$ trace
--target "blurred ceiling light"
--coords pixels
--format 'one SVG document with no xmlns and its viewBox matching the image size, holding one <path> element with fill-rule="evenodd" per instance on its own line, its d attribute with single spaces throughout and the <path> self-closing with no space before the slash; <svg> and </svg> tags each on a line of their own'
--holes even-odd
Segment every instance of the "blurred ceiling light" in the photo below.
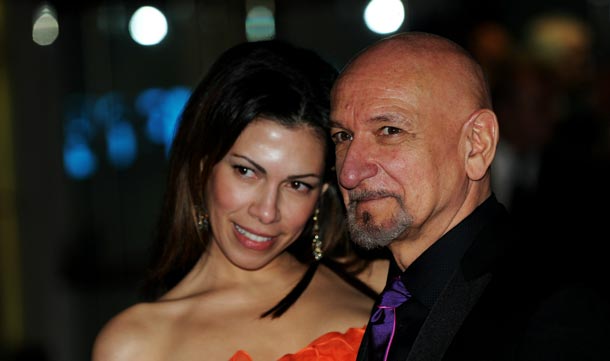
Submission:
<svg viewBox="0 0 610 361">
<path fill-rule="evenodd" d="M 274 16 L 272 10 L 265 6 L 254 6 L 248 11 L 245 22 L 246 36 L 249 41 L 257 41 L 275 38 L 275 25 Z"/>
<path fill-rule="evenodd" d="M 364 19 L 367 26 L 373 32 L 380 34 L 386 34 L 394 32 L 400 28 L 403 23 L 405 16 L 404 6 L 401 0 L 371 0 L 366 7 L 364 14 Z"/>
<path fill-rule="evenodd" d="M 39 45 L 44 46 L 50 45 L 57 39 L 59 32 L 59 27 L 56 12 L 49 4 L 44 4 L 35 10 L 33 19 L 32 36 L 34 42 Z"/>
<path fill-rule="evenodd" d="M 591 51 L 592 37 L 592 32 L 588 25 L 581 18 L 566 14 L 543 14 L 533 19 L 526 28 L 526 38 L 529 46 L 529 50 L 541 60 L 548 62 L 550 64 L 565 65 L 566 59 L 586 55 Z"/>
<path fill-rule="evenodd" d="M 550 67 L 557 75 L 558 79 L 566 84 L 578 84 L 591 76 L 593 56 L 592 50 L 593 42 L 593 32 L 589 24 L 582 18 L 566 13 L 544 13 L 531 20 L 525 28 L 526 48 L 535 59 Z"/>
<path fill-rule="evenodd" d="M 156 8 L 151 6 L 143 6 L 136 10 L 133 14 L 129 22 L 129 31 L 132 38 L 135 42 L 141 45 L 148 46 L 155 45 L 161 42 L 166 36 L 168 29 L 168 24 L 166 18 L 163 13 Z"/>
</svg>

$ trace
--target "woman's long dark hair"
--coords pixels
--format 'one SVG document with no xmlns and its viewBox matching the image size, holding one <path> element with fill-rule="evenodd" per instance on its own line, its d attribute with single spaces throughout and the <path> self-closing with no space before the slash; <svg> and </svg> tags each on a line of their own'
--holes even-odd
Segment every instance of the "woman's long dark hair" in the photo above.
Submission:
<svg viewBox="0 0 610 361">
<path fill-rule="evenodd" d="M 325 254 L 331 256 L 345 256 L 350 254 L 351 243 L 347 239 L 343 205 L 337 190 L 334 153 L 328 127 L 330 102 L 330 89 L 337 76 L 337 70 L 314 52 L 276 40 L 243 43 L 229 49 L 220 56 L 194 90 L 181 115 L 170 153 L 167 183 L 149 275 L 144 290 L 148 298 L 157 298 L 177 284 L 191 269 L 207 248 L 210 241 L 209 233 L 199 231 L 194 221 L 193 208 L 205 204 L 204 190 L 212 169 L 226 154 L 246 126 L 260 116 L 288 127 L 308 127 L 314 130 L 324 144 L 325 162 L 323 181 L 329 184 L 329 189 L 322 194 L 318 204 L 320 211 L 319 218 L 320 236 L 323 241 Z M 281 315 L 299 296 L 309 283 L 317 264 L 311 253 L 312 223 L 310 219 L 301 235 L 288 249 L 299 261 L 312 266 L 296 288 L 269 313 L 274 317 Z"/>
</svg>

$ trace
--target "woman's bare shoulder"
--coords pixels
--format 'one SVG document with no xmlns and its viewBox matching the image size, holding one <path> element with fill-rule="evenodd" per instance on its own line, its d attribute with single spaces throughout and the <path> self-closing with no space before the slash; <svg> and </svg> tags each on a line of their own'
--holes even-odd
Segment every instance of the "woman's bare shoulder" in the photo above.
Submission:
<svg viewBox="0 0 610 361">
<path fill-rule="evenodd" d="M 155 344 L 155 340 L 158 336 L 160 312 L 160 304 L 154 303 L 138 303 L 124 310 L 113 317 L 104 325 L 98 334 L 94 342 L 92 353 L 92 361 L 99 361 L 143 360 L 150 351 L 150 345 Z"/>
</svg>

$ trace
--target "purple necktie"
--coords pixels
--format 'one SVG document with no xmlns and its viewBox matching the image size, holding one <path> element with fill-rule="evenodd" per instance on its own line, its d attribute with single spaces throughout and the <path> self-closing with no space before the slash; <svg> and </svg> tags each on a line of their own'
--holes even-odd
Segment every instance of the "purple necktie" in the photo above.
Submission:
<svg viewBox="0 0 610 361">
<path fill-rule="evenodd" d="M 387 360 L 387 358 L 393 338 L 396 326 L 395 313 L 395 309 L 410 298 L 411 294 L 406 289 L 400 277 L 396 277 L 391 283 L 389 283 L 380 295 L 380 301 L 371 316 L 370 322 L 371 324 L 371 340 L 374 348 L 375 360 Z"/>
</svg>

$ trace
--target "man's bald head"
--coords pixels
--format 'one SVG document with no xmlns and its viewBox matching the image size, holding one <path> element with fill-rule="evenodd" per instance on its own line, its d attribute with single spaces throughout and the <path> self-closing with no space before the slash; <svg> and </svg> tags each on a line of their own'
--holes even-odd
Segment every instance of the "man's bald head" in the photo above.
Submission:
<svg viewBox="0 0 610 361">
<path fill-rule="evenodd" d="M 403 76 L 420 76 L 424 80 L 443 86 L 443 82 L 449 81 L 455 83 L 451 86 L 456 90 L 460 102 L 464 102 L 464 96 L 470 93 L 475 107 L 491 109 L 492 105 L 491 97 L 486 78 L 480 65 L 464 48 L 449 39 L 433 34 L 421 32 L 408 32 L 394 35 L 381 40 L 362 51 L 346 65 L 341 77 L 354 71 L 368 71 L 377 72 L 381 75 L 388 75 L 392 78 Z"/>
</svg>

